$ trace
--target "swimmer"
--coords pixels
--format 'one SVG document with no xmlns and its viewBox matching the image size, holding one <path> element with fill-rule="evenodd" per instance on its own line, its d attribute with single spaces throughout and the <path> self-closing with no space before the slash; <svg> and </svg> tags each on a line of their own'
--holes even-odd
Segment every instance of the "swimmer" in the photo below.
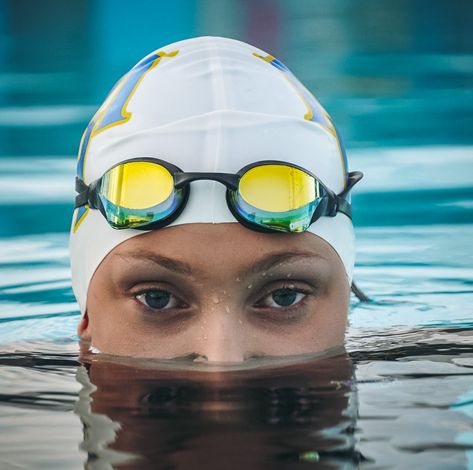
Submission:
<svg viewBox="0 0 473 470">
<path fill-rule="evenodd" d="M 166 359 L 193 357 L 205 362 L 236 363 L 252 358 L 290 356 L 335 350 L 343 345 L 352 283 L 355 248 L 351 214 L 350 191 L 363 174 L 349 171 L 341 140 L 328 114 L 282 62 L 253 46 L 227 38 L 201 37 L 170 44 L 146 56 L 117 83 L 86 128 L 80 145 L 76 181 L 77 194 L 70 238 L 72 285 L 82 314 L 77 333 L 96 350 L 114 355 Z"/>
</svg>

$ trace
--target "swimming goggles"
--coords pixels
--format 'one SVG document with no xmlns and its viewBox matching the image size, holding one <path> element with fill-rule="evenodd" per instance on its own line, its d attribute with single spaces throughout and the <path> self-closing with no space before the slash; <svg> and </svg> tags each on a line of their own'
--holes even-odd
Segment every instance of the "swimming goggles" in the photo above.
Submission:
<svg viewBox="0 0 473 470">
<path fill-rule="evenodd" d="M 313 223 L 322 216 L 334 217 L 339 211 L 351 218 L 351 206 L 347 198 L 349 191 L 364 175 L 357 171 L 348 174 L 346 188 L 338 195 L 329 189 L 313 174 L 305 169 L 290 163 L 269 160 L 256 162 L 244 167 L 235 174 L 223 173 L 184 172 L 178 167 L 160 159 L 144 157 L 127 160 L 111 168 L 99 179 L 88 185 L 76 177 L 76 208 L 87 204 L 91 209 L 98 209 L 113 228 L 147 230 L 161 228 L 173 222 L 183 210 L 189 197 L 191 182 L 201 180 L 215 181 L 226 185 L 226 201 L 229 209 L 237 220 L 246 227 L 260 232 L 286 232 L 291 233 L 304 232 Z"/>
</svg>

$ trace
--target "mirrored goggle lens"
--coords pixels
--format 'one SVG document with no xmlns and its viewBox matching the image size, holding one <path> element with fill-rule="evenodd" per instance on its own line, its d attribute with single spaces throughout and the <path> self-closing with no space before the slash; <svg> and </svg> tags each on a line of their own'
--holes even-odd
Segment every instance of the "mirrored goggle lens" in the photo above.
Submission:
<svg viewBox="0 0 473 470">
<path fill-rule="evenodd" d="M 100 194 L 113 204 L 123 208 L 134 209 L 144 209 L 152 207 L 162 203 L 170 196 L 174 188 L 173 178 L 170 172 L 165 168 L 159 164 L 148 162 L 129 162 L 117 166 L 108 171 L 103 177 L 100 190 Z"/>
<path fill-rule="evenodd" d="M 166 218 L 176 210 L 184 198 L 184 190 L 174 190 L 174 182 L 171 173 L 161 165 L 149 162 L 128 162 L 111 169 L 103 176 L 99 194 L 108 221 L 114 228 L 130 228 L 143 226 Z"/>
<path fill-rule="evenodd" d="M 261 226 L 275 230 L 290 232 L 303 232 L 309 227 L 314 212 L 322 197 L 322 188 L 315 178 L 302 170 L 286 165 L 271 164 L 252 168 L 241 177 L 238 192 L 232 193 L 231 199 L 238 213 L 247 220 Z"/>
<path fill-rule="evenodd" d="M 262 210 L 270 212 L 286 212 L 295 210 L 304 207 L 312 202 L 320 196 L 320 190 L 319 185 L 314 177 L 299 169 L 289 166 L 272 164 L 255 167 L 247 171 L 241 178 L 239 184 L 239 193 L 247 204 Z"/>
</svg>

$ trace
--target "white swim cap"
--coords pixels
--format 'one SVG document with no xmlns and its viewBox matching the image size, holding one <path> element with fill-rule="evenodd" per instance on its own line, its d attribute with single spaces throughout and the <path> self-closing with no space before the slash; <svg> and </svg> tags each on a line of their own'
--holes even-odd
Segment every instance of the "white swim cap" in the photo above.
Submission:
<svg viewBox="0 0 473 470">
<path fill-rule="evenodd" d="M 188 172 L 220 172 L 235 173 L 246 165 L 263 160 L 280 160 L 298 165 L 312 172 L 330 189 L 338 194 L 344 190 L 347 179 L 347 163 L 341 142 L 328 115 L 312 95 L 281 62 L 259 49 L 239 41 L 217 37 L 201 37 L 173 43 L 146 56 L 117 83 L 86 129 L 80 145 L 77 174 L 87 185 L 98 179 L 113 166 L 127 159 L 138 157 L 155 157 L 169 162 Z M 89 283 L 99 264 L 113 248 L 128 239 L 147 232 L 132 229 L 118 230 L 111 228 L 99 211 L 84 206 L 74 210 L 70 239 L 72 286 L 81 311 L 84 315 Z M 171 225 L 195 223 L 237 223 L 227 206 L 224 185 L 211 181 L 192 182 L 192 194 L 183 212 Z M 354 234 L 351 220 L 340 211 L 335 217 L 321 217 L 307 230 L 322 238 L 332 246 L 342 260 L 350 284 L 354 265 Z"/>
</svg>

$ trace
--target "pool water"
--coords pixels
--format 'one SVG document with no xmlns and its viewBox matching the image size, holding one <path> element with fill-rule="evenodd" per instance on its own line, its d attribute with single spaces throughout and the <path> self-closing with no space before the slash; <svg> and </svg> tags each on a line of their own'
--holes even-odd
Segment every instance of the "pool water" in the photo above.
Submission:
<svg viewBox="0 0 473 470">
<path fill-rule="evenodd" d="M 50 0 L 32 13 L 29 3 L 0 1 L 0 330 L 0 469 L 55 469 L 240 468 L 397 469 L 473 469 L 473 60 L 472 1 L 415 0 L 410 2 L 365 0 L 300 1 L 183 0 L 148 2 L 147 8 L 131 8 L 127 0 L 68 2 Z M 348 150 L 350 169 L 366 173 L 353 196 L 357 243 L 356 284 L 372 298 L 368 304 L 352 299 L 346 349 L 326 358 L 305 357 L 269 365 L 263 361 L 243 370 L 224 370 L 193 364 L 126 360 L 80 350 L 76 330 L 79 314 L 71 289 L 67 243 L 72 210 L 75 155 L 83 129 L 113 83 L 143 55 L 169 42 L 198 35 L 222 35 L 249 41 L 282 59 L 320 99 L 338 125 Z"/>
</svg>

